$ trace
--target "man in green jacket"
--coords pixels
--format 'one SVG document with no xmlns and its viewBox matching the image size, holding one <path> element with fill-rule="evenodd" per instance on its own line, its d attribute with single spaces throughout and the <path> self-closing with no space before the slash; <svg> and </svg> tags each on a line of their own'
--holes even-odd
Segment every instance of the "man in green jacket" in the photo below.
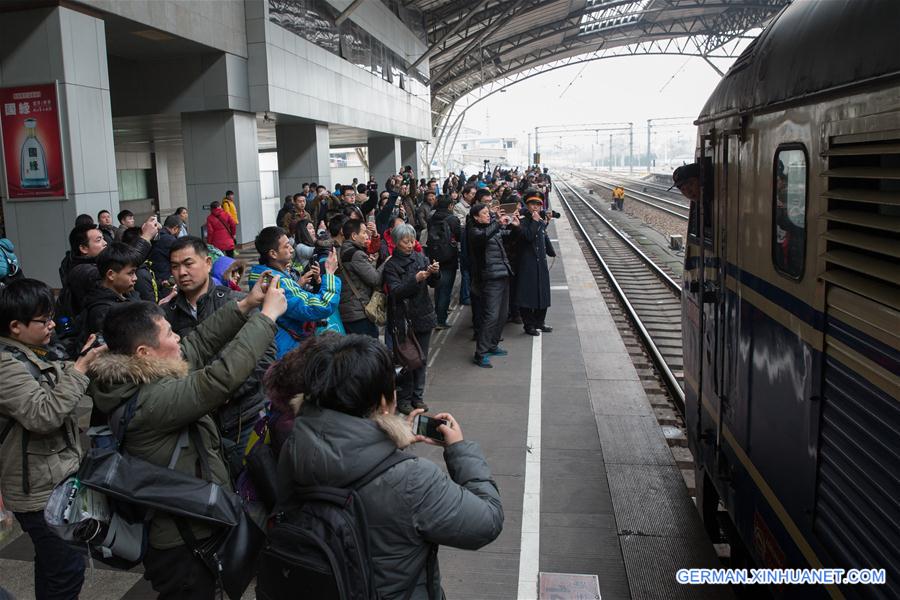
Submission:
<svg viewBox="0 0 900 600">
<path fill-rule="evenodd" d="M 273 340 L 276 329 L 275 321 L 286 310 L 286 301 L 277 276 L 270 280 L 264 275 L 248 296 L 237 302 L 229 302 L 200 324 L 197 329 L 182 340 L 173 331 L 160 306 L 147 302 L 126 303 L 111 308 L 102 327 L 110 351 L 93 364 L 91 393 L 97 408 L 108 415 L 137 394 L 136 409 L 124 436 L 124 452 L 161 466 L 168 466 L 182 430 L 195 427 L 202 442 L 199 448 L 192 443 L 181 451 L 174 469 L 200 477 L 207 463 L 209 479 L 230 491 L 231 486 L 226 464 L 222 457 L 220 434 L 210 413 L 223 405 L 249 376 Z M 216 587 L 213 575 L 191 552 L 173 520 L 159 512 L 150 522 L 149 547 L 144 558 L 145 576 L 162 599 L 213 599 Z M 215 532 L 208 527 L 194 523 L 189 525 L 196 540 L 204 540 Z M 250 313 L 261 305 L 259 313 Z"/>
<path fill-rule="evenodd" d="M 54 298 L 49 286 L 35 279 L 19 279 L 0 291 L 0 487 L 6 508 L 13 511 L 22 528 L 31 538 L 34 548 L 35 596 L 39 599 L 73 599 L 78 597 L 84 580 L 85 559 L 51 531 L 44 520 L 43 511 L 53 488 L 78 468 L 83 454 L 79 437 L 76 409 L 88 386 L 87 370 L 105 349 L 93 347 L 95 336 L 90 337 L 84 351 L 74 363 L 57 360 L 47 348 L 55 325 L 53 319 Z"/>
</svg>

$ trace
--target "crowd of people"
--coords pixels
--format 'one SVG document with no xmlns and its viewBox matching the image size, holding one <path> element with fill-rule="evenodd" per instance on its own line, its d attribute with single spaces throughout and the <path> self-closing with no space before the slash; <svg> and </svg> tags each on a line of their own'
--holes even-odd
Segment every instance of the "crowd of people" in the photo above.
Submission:
<svg viewBox="0 0 900 600">
<path fill-rule="evenodd" d="M 491 369 L 491 358 L 508 354 L 500 344 L 505 323 L 518 323 L 532 337 L 553 331 L 545 320 L 550 301 L 548 256 L 555 256 L 546 230 L 555 214 L 549 208 L 550 175 L 544 170 L 495 169 L 474 175 L 452 174 L 443 181 L 416 179 L 410 166 L 380 186 L 373 180 L 328 188 L 312 182 L 286 198 L 274 224 L 256 233 L 252 261 L 237 243 L 237 201 L 231 191 L 210 205 L 202 237 L 189 234 L 188 209 L 181 207 L 161 221 L 154 214 L 138 225 L 128 209 L 117 214 L 79 215 L 69 236 L 69 247 L 59 267 L 59 293 L 17 268 L 0 282 L 0 490 L 6 509 L 12 512 L 35 546 L 35 592 L 38 598 L 77 598 L 84 579 L 85 555 L 48 525 L 44 511 L 53 490 L 73 474 L 107 429 L 121 427 L 120 452 L 206 480 L 240 495 L 246 506 L 265 514 L 296 503 L 296 490 L 315 485 L 349 488 L 388 461 L 396 462 L 357 490 L 366 511 L 374 587 L 381 598 L 440 598 L 440 579 L 433 557 L 437 544 L 475 549 L 497 538 L 504 522 L 500 497 L 478 444 L 463 439 L 461 426 L 450 413 L 436 413 L 438 435 L 413 434 L 413 422 L 426 412 L 425 378 L 432 332 L 452 326 L 448 318 L 459 271 L 459 305 L 471 305 L 475 366 Z M 208 525 L 192 521 L 186 525 L 162 509 L 147 512 L 148 544 L 142 558 L 145 575 L 161 598 L 213 598 L 222 577 L 201 560 L 197 544 L 217 535 Z M 396 460 L 394 453 L 418 442 L 443 445 L 449 475 L 425 459 Z M 277 463 L 277 481 L 251 469 L 250 454 L 264 446 Z M 90 428 L 79 430 L 78 407 L 90 408 Z"/>
</svg>

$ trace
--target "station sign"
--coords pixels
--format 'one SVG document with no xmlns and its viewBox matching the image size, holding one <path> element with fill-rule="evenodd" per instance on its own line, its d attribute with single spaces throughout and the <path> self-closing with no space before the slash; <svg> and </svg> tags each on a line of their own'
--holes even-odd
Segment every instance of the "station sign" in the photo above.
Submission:
<svg viewBox="0 0 900 600">
<path fill-rule="evenodd" d="M 64 199 L 66 195 L 57 83 L 0 88 L 0 134 L 6 179 L 7 198 L 14 200 L 41 199 Z"/>
</svg>

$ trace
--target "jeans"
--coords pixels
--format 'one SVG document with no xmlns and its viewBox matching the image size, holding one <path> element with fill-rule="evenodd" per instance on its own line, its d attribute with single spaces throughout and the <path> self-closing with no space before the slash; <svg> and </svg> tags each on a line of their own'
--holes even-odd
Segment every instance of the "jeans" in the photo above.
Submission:
<svg viewBox="0 0 900 600">
<path fill-rule="evenodd" d="M 477 331 L 476 356 L 482 356 L 489 351 L 497 347 L 506 319 L 508 309 L 509 287 L 509 279 L 505 277 L 500 279 L 490 279 L 483 282 L 479 302 L 480 314 L 480 326 Z"/>
<path fill-rule="evenodd" d="M 410 404 L 423 402 L 424 396 L 429 345 L 432 332 L 428 331 L 413 332 L 421 348 L 424 361 L 422 366 L 414 371 L 404 371 L 400 376 L 397 382 L 397 399 L 398 405 Z"/>
<path fill-rule="evenodd" d="M 366 335 L 377 339 L 379 335 L 378 327 L 367 318 L 365 318 L 360 320 L 344 323 L 344 327 L 347 334 L 355 334 Z"/>
<path fill-rule="evenodd" d="M 471 276 L 468 268 L 463 268 L 463 263 L 460 262 L 461 286 L 460 287 L 459 304 L 463 305 L 467 305 L 471 303 Z"/>
<path fill-rule="evenodd" d="M 451 299 L 452 290 L 456 279 L 456 269 L 441 269 L 439 282 L 435 291 L 434 299 L 435 303 L 435 309 L 438 325 L 447 325 L 447 315 Z"/>
<path fill-rule="evenodd" d="M 159 600 L 213 600 L 216 596 L 217 583 L 212 573 L 185 545 L 165 550 L 148 547 L 142 563 L 145 569 L 144 578 L 151 582 L 151 586 L 158 594 Z"/>
<path fill-rule="evenodd" d="M 44 519 L 44 511 L 16 512 L 15 516 L 22 528 L 31 538 L 35 550 L 34 571 L 35 597 L 39 600 L 72 600 L 78 598 L 84 581 L 85 559 L 83 555 L 75 550 L 50 530 Z"/>
</svg>

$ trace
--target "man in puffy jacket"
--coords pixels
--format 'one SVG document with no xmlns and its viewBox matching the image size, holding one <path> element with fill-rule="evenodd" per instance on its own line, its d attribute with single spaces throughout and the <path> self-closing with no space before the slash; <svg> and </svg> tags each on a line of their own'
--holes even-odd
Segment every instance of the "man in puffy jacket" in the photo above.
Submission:
<svg viewBox="0 0 900 600">
<path fill-rule="evenodd" d="M 212 263 L 205 244 L 199 238 L 189 236 L 176 240 L 170 255 L 170 265 L 179 291 L 171 300 L 164 304 L 165 317 L 176 334 L 184 338 L 195 330 L 200 324 L 230 302 L 242 300 L 247 294 L 235 291 L 224 285 L 215 285 L 210 275 Z M 255 423 L 257 414 L 264 404 L 265 398 L 260 382 L 265 372 L 274 361 L 275 347 L 274 342 L 258 363 L 254 371 L 231 396 L 226 404 L 217 410 L 218 421 L 223 438 L 236 443 L 243 449 Z M 221 260 L 231 260 L 224 256 Z"/>
<path fill-rule="evenodd" d="M 506 254 L 503 237 L 515 234 L 512 228 L 518 229 L 519 223 L 518 215 L 496 217 L 491 213 L 487 204 L 477 202 L 470 210 L 471 221 L 466 230 L 469 251 L 472 262 L 472 286 L 473 298 L 477 299 L 478 309 L 480 316 L 476 333 L 476 348 L 473 360 L 476 365 L 483 368 L 492 368 L 489 356 L 504 356 L 508 353 L 498 345 L 507 314 L 509 293 L 509 280 L 512 270 Z"/>
<path fill-rule="evenodd" d="M 341 272 L 340 277 L 342 282 L 340 304 L 341 318 L 347 333 L 356 333 L 378 338 L 378 327 L 366 316 L 365 307 L 369 302 L 373 292 L 381 288 L 384 262 L 376 269 L 374 262 L 378 255 L 368 253 L 369 245 L 369 229 L 364 222 L 357 220 L 347 220 L 343 226 L 344 241 L 340 249 Z"/>
<path fill-rule="evenodd" d="M 234 257 L 236 227 L 236 223 L 228 212 L 224 210 L 217 201 L 210 202 L 210 213 L 207 218 L 207 239 L 209 243 L 220 250 L 229 257 Z"/>
<path fill-rule="evenodd" d="M 97 409 L 108 415 L 124 403 L 136 397 L 135 412 L 125 432 L 124 452 L 163 467 L 168 466 L 184 429 L 192 429 L 200 438 L 197 445 L 190 443 L 182 449 L 173 467 L 177 471 L 201 477 L 231 491 L 227 467 L 222 457 L 222 441 L 210 413 L 222 406 L 250 375 L 272 341 L 276 327 L 275 322 L 287 305 L 276 275 L 271 285 L 263 285 L 239 302 L 229 302 L 183 340 L 171 328 L 160 306 L 147 302 L 125 303 L 111 309 L 104 324 L 109 351 L 92 364 L 90 393 Z M 150 521 L 149 546 L 143 559 L 144 574 L 160 597 L 212 600 L 216 590 L 215 576 L 188 546 L 172 518 L 159 511 Z M 215 533 L 209 526 L 188 522 L 192 537 L 202 542 Z"/>
<path fill-rule="evenodd" d="M 328 318 L 338 308 L 341 294 L 341 281 L 335 274 L 338 266 L 337 253 L 333 249 L 324 263 L 325 274 L 320 274 L 318 263 L 314 263 L 310 270 L 301 275 L 292 265 L 295 250 L 284 230 L 279 227 L 266 227 L 260 231 L 255 240 L 255 246 L 260 255 L 259 264 L 251 269 L 248 279 L 251 290 L 267 270 L 281 276 L 280 283 L 286 294 L 288 305 L 286 312 L 278 321 L 278 330 L 275 336 L 278 359 L 298 345 L 310 333 L 306 326 Z M 318 293 L 304 288 L 321 279 Z"/>
<path fill-rule="evenodd" d="M 86 372 L 104 349 L 91 349 L 73 363 L 57 360 L 47 349 L 55 324 L 53 320 L 54 299 L 51 289 L 40 281 L 25 278 L 10 282 L 0 292 L 0 488 L 6 508 L 12 511 L 24 531 L 30 535 L 34 548 L 34 595 L 40 599 L 69 599 L 78 597 L 84 579 L 85 559 L 51 531 L 44 519 L 43 511 L 53 488 L 78 469 L 83 453 L 80 440 L 76 410 L 89 384 Z"/>
</svg>

